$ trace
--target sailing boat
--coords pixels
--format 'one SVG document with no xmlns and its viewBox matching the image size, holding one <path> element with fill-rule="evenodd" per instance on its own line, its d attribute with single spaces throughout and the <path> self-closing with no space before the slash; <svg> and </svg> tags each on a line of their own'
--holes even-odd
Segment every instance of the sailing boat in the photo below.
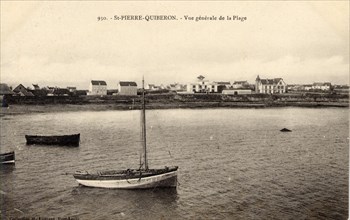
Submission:
<svg viewBox="0 0 350 220">
<path fill-rule="evenodd" d="M 177 172 L 178 166 L 166 167 L 159 169 L 150 169 L 148 165 L 147 153 L 146 134 L 146 126 L 145 103 L 144 80 L 143 78 L 142 83 L 142 100 L 141 123 L 141 130 L 143 153 L 143 164 L 140 158 L 140 167 L 137 169 L 115 170 L 107 171 L 103 171 L 92 173 L 84 171 L 83 172 L 79 171 L 75 172 L 74 177 L 79 184 L 90 187 L 108 188 L 121 189 L 143 189 L 161 187 L 177 187 Z"/>
</svg>

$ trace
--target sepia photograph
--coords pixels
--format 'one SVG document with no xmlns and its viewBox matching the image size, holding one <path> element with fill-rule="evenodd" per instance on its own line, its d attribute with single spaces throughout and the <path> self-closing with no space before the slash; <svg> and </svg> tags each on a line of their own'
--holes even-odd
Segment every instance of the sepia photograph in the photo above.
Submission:
<svg viewBox="0 0 350 220">
<path fill-rule="evenodd" d="M 158 1 L 19 1 L 1 0 L 0 67 L 0 208 L 1 220 L 73 220 L 138 219 L 155 220 L 206 219 L 269 220 L 273 219 L 346 220 L 349 214 L 349 1 L 184 1 L 180 0 Z"/>
</svg>

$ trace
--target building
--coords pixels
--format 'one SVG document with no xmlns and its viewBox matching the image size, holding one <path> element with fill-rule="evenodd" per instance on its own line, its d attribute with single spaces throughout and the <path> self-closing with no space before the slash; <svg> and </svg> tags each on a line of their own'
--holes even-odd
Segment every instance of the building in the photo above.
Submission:
<svg viewBox="0 0 350 220">
<path fill-rule="evenodd" d="M 0 83 L 0 96 L 9 95 L 11 95 L 11 97 L 14 93 L 9 87 L 8 85 L 4 83 Z"/>
<path fill-rule="evenodd" d="M 137 86 L 136 82 L 126 81 L 120 81 L 118 85 L 118 95 L 122 95 L 135 96 L 137 95 Z"/>
<path fill-rule="evenodd" d="M 52 94 L 54 96 L 69 96 L 70 94 L 70 93 L 69 89 L 65 88 L 55 88 Z"/>
<path fill-rule="evenodd" d="M 325 83 L 313 83 L 312 88 L 313 90 L 317 90 L 330 91 L 331 89 L 331 83 L 327 82 Z"/>
<path fill-rule="evenodd" d="M 88 95 L 107 95 L 107 83 L 105 81 L 97 80 L 91 80 L 89 87 L 89 91 Z"/>
<path fill-rule="evenodd" d="M 186 86 L 178 83 L 173 83 L 175 84 L 170 84 L 168 87 L 167 86 L 168 90 L 177 92 L 181 92 L 186 91 L 185 87 Z"/>
<path fill-rule="evenodd" d="M 250 86 L 248 82 L 246 81 L 234 81 L 233 85 L 232 83 L 232 88 L 236 89 L 239 88 L 250 88 Z"/>
<path fill-rule="evenodd" d="M 258 74 L 256 79 L 255 92 L 258 93 L 270 94 L 279 93 L 285 93 L 286 91 L 287 85 L 283 80 L 282 78 L 266 79 L 261 79 Z"/>
<path fill-rule="evenodd" d="M 38 84 L 32 84 L 33 86 L 33 90 L 40 90 L 40 88 Z"/>
<path fill-rule="evenodd" d="M 166 85 L 162 84 L 158 87 L 163 90 L 168 89 Z"/>
<path fill-rule="evenodd" d="M 86 96 L 88 94 L 88 90 L 76 90 L 74 93 L 75 96 Z"/>
<path fill-rule="evenodd" d="M 160 88 L 161 87 L 154 85 L 156 84 L 147 84 L 145 87 L 146 90 L 159 90 Z"/>
<path fill-rule="evenodd" d="M 78 89 L 76 87 L 69 86 L 66 88 L 70 91 L 68 92 L 74 92 Z"/>
<path fill-rule="evenodd" d="M 304 91 L 304 86 L 299 84 L 288 84 L 286 89 L 288 89 L 286 90 L 290 93 L 298 93 Z"/>
<path fill-rule="evenodd" d="M 218 89 L 217 88 L 217 92 L 219 92 L 219 93 L 223 91 L 225 89 L 229 89 L 231 88 L 231 84 L 232 83 L 228 82 L 218 81 L 220 82 L 215 82 L 212 84 L 216 84 Z"/>
<path fill-rule="evenodd" d="M 303 90 L 308 91 L 312 89 L 312 85 L 310 84 L 305 84 L 307 85 L 303 85 Z"/>
<path fill-rule="evenodd" d="M 224 89 L 222 92 L 222 94 L 229 95 L 243 95 L 252 94 L 252 90 L 248 88 L 232 88 L 230 89 Z"/>
<path fill-rule="evenodd" d="M 203 80 L 205 79 L 205 77 L 201 75 L 197 77 L 197 82 L 189 83 L 187 86 L 187 92 L 190 93 L 209 93 L 218 92 L 218 87 L 219 85 L 217 83 L 213 82 L 212 83 L 207 80 Z"/>
<path fill-rule="evenodd" d="M 28 91 L 22 84 L 19 84 L 14 90 L 13 88 L 13 92 L 17 94 L 15 95 L 24 96 L 34 96 L 32 92 Z"/>
<path fill-rule="evenodd" d="M 8 86 L 7 84 L 1 83 L 0 84 L 0 97 L 1 107 L 8 107 L 7 98 L 5 97 L 9 96 L 12 96 L 14 93 Z"/>
<path fill-rule="evenodd" d="M 349 94 L 349 86 L 347 85 L 335 85 L 333 90 L 335 93 L 342 94 Z"/>
</svg>

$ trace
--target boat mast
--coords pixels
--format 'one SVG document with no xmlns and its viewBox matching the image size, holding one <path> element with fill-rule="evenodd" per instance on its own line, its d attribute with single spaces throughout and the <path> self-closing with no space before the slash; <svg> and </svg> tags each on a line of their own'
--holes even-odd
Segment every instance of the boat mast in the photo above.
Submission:
<svg viewBox="0 0 350 220">
<path fill-rule="evenodd" d="M 144 77 L 142 80 L 142 118 L 141 116 L 142 124 L 142 141 L 144 153 L 144 156 L 145 170 L 148 170 L 147 150 L 146 147 L 146 122 L 145 105 L 145 100 Z"/>
</svg>

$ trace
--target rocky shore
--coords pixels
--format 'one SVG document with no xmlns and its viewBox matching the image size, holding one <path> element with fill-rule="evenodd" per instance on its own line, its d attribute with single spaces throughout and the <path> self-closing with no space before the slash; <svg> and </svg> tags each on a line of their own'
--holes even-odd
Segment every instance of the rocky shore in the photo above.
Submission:
<svg viewBox="0 0 350 220">
<path fill-rule="evenodd" d="M 293 94 L 271 95 L 262 94 L 246 95 L 237 95 L 205 94 L 148 94 L 146 97 L 147 109 L 203 108 L 264 108 L 287 107 L 309 107 L 313 108 L 326 107 L 334 107 L 349 108 L 349 97 L 347 94 L 343 95 L 329 94 Z M 34 113 L 57 112 L 76 111 L 93 111 L 116 110 L 133 110 L 140 109 L 140 105 L 141 101 L 140 96 L 86 96 L 76 97 L 58 96 L 56 97 L 8 97 L 7 100 L 9 107 L 1 109 L 1 116 L 5 115 Z"/>
</svg>

